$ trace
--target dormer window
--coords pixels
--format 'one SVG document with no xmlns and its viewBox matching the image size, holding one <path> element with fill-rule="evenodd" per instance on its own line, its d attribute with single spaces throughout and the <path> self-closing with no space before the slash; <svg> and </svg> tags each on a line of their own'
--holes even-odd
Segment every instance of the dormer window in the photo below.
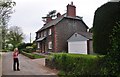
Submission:
<svg viewBox="0 0 120 77">
<path fill-rule="evenodd" d="M 51 27 L 49 30 L 49 35 L 53 34 L 52 33 Z"/>
<path fill-rule="evenodd" d="M 46 37 L 46 31 L 44 31 L 44 37 Z"/>
<path fill-rule="evenodd" d="M 41 32 L 41 37 L 43 37 L 43 32 Z"/>
<path fill-rule="evenodd" d="M 40 38 L 40 34 L 38 32 L 37 37 L 38 38 Z"/>
</svg>

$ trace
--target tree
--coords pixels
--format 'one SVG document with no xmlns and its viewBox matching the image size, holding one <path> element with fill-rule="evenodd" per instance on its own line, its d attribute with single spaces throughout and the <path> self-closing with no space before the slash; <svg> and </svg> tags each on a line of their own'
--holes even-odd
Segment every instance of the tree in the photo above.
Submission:
<svg viewBox="0 0 120 77">
<path fill-rule="evenodd" d="M 103 71 L 104 69 L 103 74 L 108 75 L 106 74 L 111 75 L 118 77 L 120 76 L 120 21 L 119 21 L 117 22 L 116 23 L 116 24 L 113 29 L 112 32 L 112 34 L 110 36 L 110 40 L 111 46 L 109 48 L 110 52 L 103 58 L 104 60 L 105 61 L 101 63 L 103 63 L 103 69 L 102 67 Z"/>
<path fill-rule="evenodd" d="M 16 3 L 14 1 L 8 0 L 7 1 L 3 0 L 4 1 L 0 1 L 0 26 L 1 32 L 0 33 L 2 34 L 0 34 L 2 38 L 1 40 L 2 42 L 2 49 L 5 49 L 5 43 L 7 32 L 8 31 L 7 28 L 7 24 L 10 18 L 12 13 L 13 13 L 13 10 L 12 10 Z"/>
<path fill-rule="evenodd" d="M 47 21 L 45 19 L 49 18 L 48 17 L 52 18 L 56 16 L 56 10 L 53 10 L 49 12 L 46 17 L 42 17 L 44 23 L 45 22 Z"/>
<path fill-rule="evenodd" d="M 7 44 L 12 44 L 14 49 L 16 47 L 19 45 L 19 44 L 23 42 L 24 36 L 21 28 L 17 26 L 11 26 L 9 29 L 7 36 L 8 40 L 7 38 Z"/>
<path fill-rule="evenodd" d="M 89 30 L 90 33 L 93 33 L 93 28 L 92 26 Z"/>
<path fill-rule="evenodd" d="M 110 52 L 108 48 L 111 46 L 110 39 L 110 37 L 109 37 L 112 33 L 112 29 L 113 29 L 116 23 L 115 22 L 120 20 L 120 9 L 119 5 L 120 7 L 120 2 L 109 2 L 105 4 L 98 8 L 95 13 L 93 25 L 93 49 L 95 53 L 104 54 L 108 54 L 106 53 Z"/>
</svg>

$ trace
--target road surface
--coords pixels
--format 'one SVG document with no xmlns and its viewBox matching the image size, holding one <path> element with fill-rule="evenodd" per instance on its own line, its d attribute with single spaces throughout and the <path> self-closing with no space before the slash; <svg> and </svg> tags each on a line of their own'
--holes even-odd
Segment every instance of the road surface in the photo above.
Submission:
<svg viewBox="0 0 120 77">
<path fill-rule="evenodd" d="M 2 53 L 0 51 L 0 77 L 2 76 L 2 56 L 1 58 Z"/>
<path fill-rule="evenodd" d="M 45 67 L 45 58 L 37 59 L 30 59 L 26 57 L 21 54 L 19 55 L 20 67 L 20 71 L 13 71 L 12 67 L 13 61 L 12 56 L 12 52 L 6 52 L 8 53 L 4 53 L 2 56 L 2 65 L 3 63 L 2 68 L 2 75 L 46 75 L 50 76 L 51 75 L 55 75 L 55 77 L 58 71 L 51 69 L 47 67 Z"/>
</svg>

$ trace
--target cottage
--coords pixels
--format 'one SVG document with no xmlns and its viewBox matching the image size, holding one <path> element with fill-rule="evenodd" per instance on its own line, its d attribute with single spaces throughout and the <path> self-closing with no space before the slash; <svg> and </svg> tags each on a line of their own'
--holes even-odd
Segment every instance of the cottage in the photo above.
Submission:
<svg viewBox="0 0 120 77">
<path fill-rule="evenodd" d="M 55 52 L 68 51 L 68 47 L 67 40 L 76 32 L 87 32 L 88 27 L 84 22 L 82 19 L 82 17 L 76 16 L 76 8 L 73 4 L 73 1 L 72 3 L 67 5 L 67 13 L 66 13 L 62 15 L 59 13 L 57 14 L 57 18 L 55 19 L 50 18 L 52 17 L 46 17 L 46 22 L 41 29 L 40 29 L 36 32 L 36 36 L 37 50 L 40 52 L 50 52 L 48 51 Z"/>
<path fill-rule="evenodd" d="M 76 32 L 78 33 L 74 33 L 67 41 L 68 41 L 68 53 L 82 54 L 92 54 L 93 53 L 92 40 L 92 33 L 84 32 Z"/>
</svg>

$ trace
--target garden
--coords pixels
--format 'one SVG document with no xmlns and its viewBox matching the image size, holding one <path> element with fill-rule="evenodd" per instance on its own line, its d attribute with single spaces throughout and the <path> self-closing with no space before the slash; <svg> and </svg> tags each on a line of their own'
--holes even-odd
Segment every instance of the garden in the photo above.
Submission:
<svg viewBox="0 0 120 77">
<path fill-rule="evenodd" d="M 48 67 L 60 70 L 61 71 L 57 74 L 61 77 L 67 77 L 65 76 L 73 77 L 88 76 L 88 77 L 91 76 L 102 76 L 109 77 L 113 76 L 116 77 L 120 77 L 120 21 L 118 22 L 116 22 L 116 26 L 114 26 L 113 30 L 112 28 L 112 32 L 109 36 L 110 41 L 109 39 L 109 41 L 111 45 L 107 47 L 107 50 L 110 52 L 104 52 L 107 54 L 101 55 L 100 56 L 101 52 L 100 54 L 98 53 L 100 55 L 95 54 L 97 55 L 88 55 L 76 54 L 60 53 L 53 54 L 46 59 L 46 66 L 48 66 Z M 98 47 L 100 46 L 98 45 L 97 45 Z"/>
<path fill-rule="evenodd" d="M 36 44 L 34 43 L 22 43 L 20 44 L 19 44 L 18 48 L 21 54 L 22 54 L 26 56 L 31 59 L 45 58 L 45 56 L 33 53 L 36 51 Z"/>
</svg>

